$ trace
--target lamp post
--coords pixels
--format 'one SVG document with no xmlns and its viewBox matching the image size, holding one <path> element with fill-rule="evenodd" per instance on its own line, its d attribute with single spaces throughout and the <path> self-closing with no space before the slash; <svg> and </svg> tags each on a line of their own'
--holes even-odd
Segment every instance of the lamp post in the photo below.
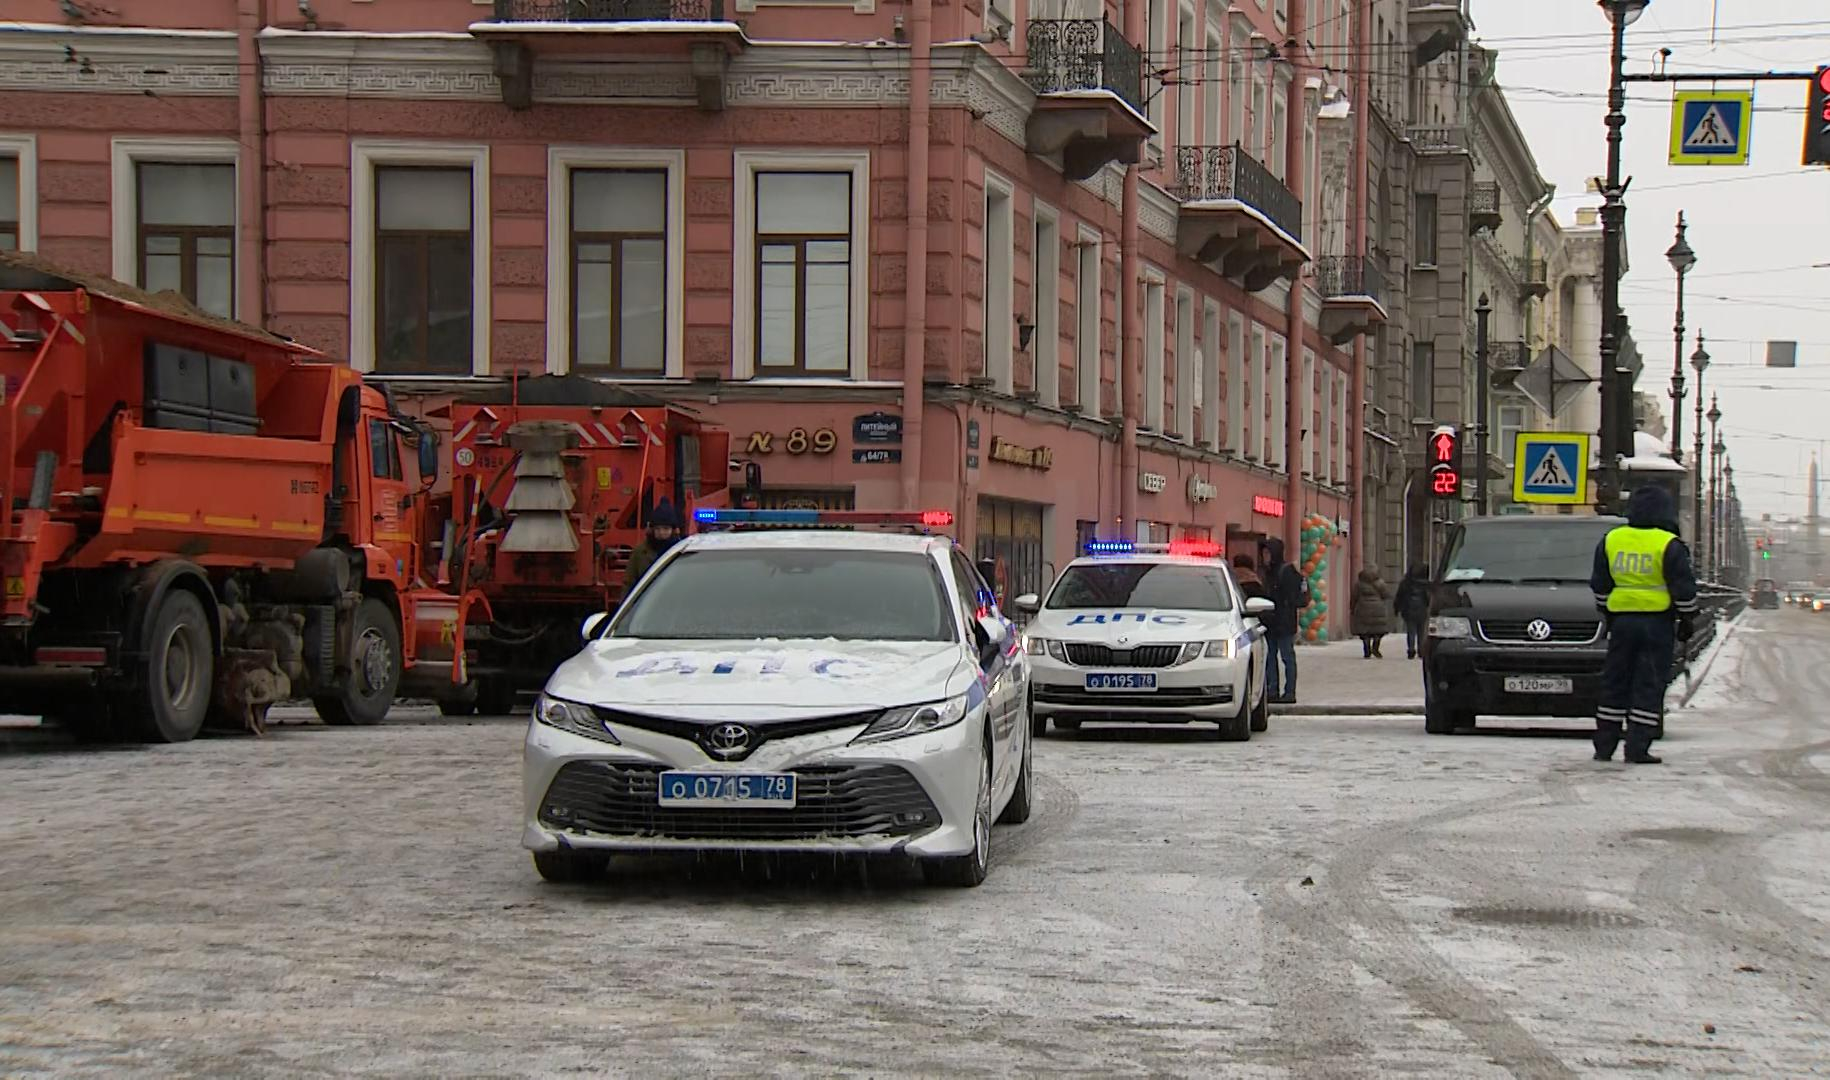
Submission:
<svg viewBox="0 0 1830 1080">
<path fill-rule="evenodd" d="M 1699 331 L 1697 337 L 1697 347 L 1691 358 L 1691 363 L 1697 377 L 1695 409 L 1695 422 L 1694 453 L 1690 471 L 1693 478 L 1693 524 L 1692 543 L 1699 545 L 1699 554 L 1703 540 L 1704 505 L 1703 408 L 1704 376 L 1710 362 L 1710 357 L 1704 347 L 1704 335 Z"/>
<path fill-rule="evenodd" d="M 1607 115 L 1607 165 L 1602 213 L 1604 230 L 1600 365 L 1601 418 L 1600 431 L 1601 481 L 1599 495 L 1600 509 L 1609 510 L 1618 502 L 1621 488 L 1619 459 L 1631 450 L 1632 426 L 1632 372 L 1619 370 L 1621 246 L 1625 218 L 1624 189 L 1620 180 L 1622 132 L 1625 124 L 1624 29 L 1642 14 L 1651 0 L 1599 0 L 1611 23 L 1611 52 Z"/>
<path fill-rule="evenodd" d="M 1476 439 L 1476 495 L 1477 513 L 1483 516 L 1490 513 L 1488 472 L 1489 436 L 1489 322 L 1492 310 L 1488 295 L 1484 292 L 1479 295 L 1475 312 L 1476 320 L 1477 411 L 1479 415 Z"/>
<path fill-rule="evenodd" d="M 1717 581 L 1722 580 L 1724 575 L 1738 564 L 1738 557 L 1732 544 L 1733 536 L 1732 532 L 1734 501 L 1734 470 L 1724 447 L 1722 475 L 1723 479 L 1723 495 L 1721 516 L 1721 537 L 1722 547 L 1728 549 L 1720 559 L 1717 574 Z"/>
<path fill-rule="evenodd" d="M 1711 455 L 1708 461 L 1708 474 L 1709 480 L 1708 493 L 1709 507 L 1707 555 L 1704 565 L 1713 581 L 1713 567 L 1717 556 L 1716 535 L 1717 513 L 1717 471 L 1723 447 L 1717 433 L 1717 425 L 1721 415 L 1714 395 L 1711 396 L 1711 407 L 1706 415 L 1710 425 Z"/>
<path fill-rule="evenodd" d="M 1697 262 L 1696 254 L 1687 243 L 1685 215 L 1680 211 L 1677 218 L 1676 239 L 1665 254 L 1677 277 L 1677 292 L 1674 333 L 1674 359 L 1670 390 L 1672 409 L 1671 453 L 1674 461 L 1682 463 L 1682 404 L 1685 394 L 1685 377 L 1683 369 L 1684 315 L 1684 289 L 1686 276 Z"/>
</svg>

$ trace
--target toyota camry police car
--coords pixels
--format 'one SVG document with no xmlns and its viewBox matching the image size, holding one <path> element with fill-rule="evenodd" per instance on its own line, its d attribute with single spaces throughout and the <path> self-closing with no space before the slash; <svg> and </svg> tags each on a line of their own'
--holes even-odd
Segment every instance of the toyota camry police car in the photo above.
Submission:
<svg viewBox="0 0 1830 1080">
<path fill-rule="evenodd" d="M 1026 821 L 1031 801 L 1031 737 L 1026 706 L 1029 665 L 1012 626 L 997 612 L 977 571 L 950 537 L 794 527 L 800 525 L 949 526 L 951 513 L 701 510 L 694 515 L 701 527 L 771 525 L 767 531 L 705 531 L 678 542 L 650 569 L 618 612 L 586 620 L 584 650 L 556 670 L 538 699 L 525 741 L 523 844 L 548 880 L 575 881 L 598 876 L 614 852 L 670 850 L 806 850 L 914 855 L 931 881 L 972 886 L 989 870 L 992 823 Z"/>
<path fill-rule="evenodd" d="M 1145 545 L 1119 541 L 1090 542 L 1087 556 L 1071 562 L 1054 583 L 1045 602 L 1032 593 L 1016 598 L 1016 607 L 1035 616 L 1024 631 L 1025 649 L 1032 664 L 1032 724 L 1039 735 L 1051 717 L 1058 728 L 1073 730 L 1084 721 L 1215 722 L 1219 738 L 1239 742 L 1268 727 L 1264 672 L 1266 648 L 1258 618 L 1273 609 L 1269 600 L 1244 598 L 1214 542 L 1180 541 L 1166 545 Z"/>
</svg>

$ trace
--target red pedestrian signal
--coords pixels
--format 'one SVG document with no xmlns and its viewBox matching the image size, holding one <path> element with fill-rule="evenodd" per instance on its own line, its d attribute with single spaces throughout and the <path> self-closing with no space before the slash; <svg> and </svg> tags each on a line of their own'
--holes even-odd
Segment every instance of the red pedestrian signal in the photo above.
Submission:
<svg viewBox="0 0 1830 1080">
<path fill-rule="evenodd" d="M 1803 161 L 1805 165 L 1830 165 L 1830 67 L 1818 67 L 1809 87 L 1806 115 Z"/>
<path fill-rule="evenodd" d="M 1459 433 L 1452 427 L 1445 425 L 1434 428 L 1428 440 L 1429 470 L 1429 489 L 1432 497 L 1442 499 L 1460 499 L 1462 492 L 1461 444 Z"/>
</svg>

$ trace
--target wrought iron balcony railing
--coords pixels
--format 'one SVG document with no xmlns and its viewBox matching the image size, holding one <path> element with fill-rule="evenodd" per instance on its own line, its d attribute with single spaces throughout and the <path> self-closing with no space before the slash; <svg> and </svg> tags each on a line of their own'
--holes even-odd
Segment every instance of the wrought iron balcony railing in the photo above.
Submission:
<svg viewBox="0 0 1830 1080">
<path fill-rule="evenodd" d="M 1546 258 L 1536 257 L 1518 257 L 1514 269 L 1521 286 L 1528 288 L 1537 287 L 1542 288 L 1548 285 L 1548 267 Z"/>
<path fill-rule="evenodd" d="M 494 0 L 494 19 L 498 22 L 622 22 L 649 21 L 672 22 L 725 21 L 725 0 Z"/>
<path fill-rule="evenodd" d="M 1142 56 L 1138 48 L 1127 40 L 1107 18 L 1093 19 L 1041 19 L 1028 22 L 1026 37 L 1027 63 L 1025 78 L 1037 94 L 1057 94 L 1108 89 L 1141 115 L 1144 111 Z"/>
<path fill-rule="evenodd" d="M 1476 219 L 1492 217 L 1497 218 L 1501 212 L 1499 183 L 1493 181 L 1477 181 L 1471 186 L 1469 198 L 1469 214 Z"/>
<path fill-rule="evenodd" d="M 1457 150 L 1465 147 L 1467 142 L 1465 129 L 1460 127 L 1434 126 L 1410 126 L 1406 134 L 1416 150 L 1420 152 L 1444 152 Z"/>
<path fill-rule="evenodd" d="M 1386 284 L 1384 272 L 1375 259 L 1359 256 L 1336 256 L 1320 259 L 1317 263 L 1317 283 L 1319 292 L 1324 298 L 1367 297 L 1383 304 L 1386 297 Z"/>
<path fill-rule="evenodd" d="M 1173 194 L 1184 202 L 1226 199 L 1237 200 L 1258 210 L 1298 243 L 1302 242 L 1302 202 L 1263 165 L 1237 144 L 1229 146 L 1203 146 L 1179 147 L 1176 152 L 1176 179 Z"/>
</svg>

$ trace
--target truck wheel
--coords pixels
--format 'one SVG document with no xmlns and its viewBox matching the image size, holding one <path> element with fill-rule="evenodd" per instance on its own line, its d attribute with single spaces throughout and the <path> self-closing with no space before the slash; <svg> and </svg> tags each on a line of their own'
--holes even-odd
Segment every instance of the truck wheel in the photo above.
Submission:
<svg viewBox="0 0 1830 1080">
<path fill-rule="evenodd" d="M 143 707 L 137 709 L 140 732 L 151 741 L 170 743 L 188 742 L 200 732 L 210 706 L 214 672 L 214 645 L 204 607 L 193 593 L 176 587 L 164 596 L 149 638 Z"/>
<path fill-rule="evenodd" d="M 336 693 L 312 698 L 318 714 L 327 724 L 371 726 L 383 722 L 395 698 L 401 674 L 401 645 L 400 630 L 390 609 L 376 598 L 366 598 L 357 607 L 351 632 L 352 646 L 348 672 Z"/>
</svg>

